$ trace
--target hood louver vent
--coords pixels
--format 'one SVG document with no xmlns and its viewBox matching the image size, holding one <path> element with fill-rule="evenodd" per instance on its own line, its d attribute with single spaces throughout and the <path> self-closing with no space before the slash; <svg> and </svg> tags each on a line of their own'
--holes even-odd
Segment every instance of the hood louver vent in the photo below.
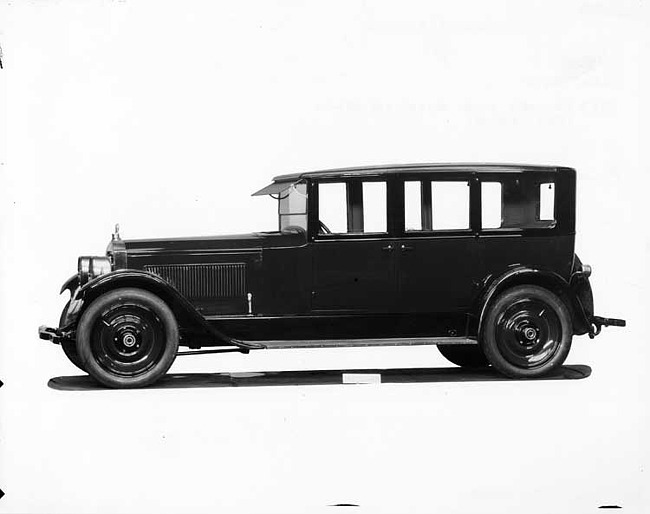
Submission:
<svg viewBox="0 0 650 514">
<path fill-rule="evenodd" d="M 179 290 L 184 296 L 195 299 L 204 298 L 232 298 L 246 296 L 246 263 L 225 263 L 220 264 L 170 265 L 150 265 L 144 266 L 145 271 L 153 273 L 163 278 Z"/>
</svg>

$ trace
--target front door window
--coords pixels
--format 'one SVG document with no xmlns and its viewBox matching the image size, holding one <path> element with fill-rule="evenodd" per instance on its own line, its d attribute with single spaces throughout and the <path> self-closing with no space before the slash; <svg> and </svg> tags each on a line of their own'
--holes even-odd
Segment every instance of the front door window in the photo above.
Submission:
<svg viewBox="0 0 650 514">
<path fill-rule="evenodd" d="M 319 234 L 354 234 L 387 233 L 387 186 L 385 181 L 365 181 L 355 180 L 346 182 L 326 182 L 318 185 L 319 206 L 318 210 Z"/>
<path fill-rule="evenodd" d="M 319 222 L 319 233 L 331 233 L 338 234 L 348 232 L 347 219 L 347 201 L 346 184 L 342 182 L 336 183 L 323 183 L 318 186 L 319 194 L 319 212 L 318 216 Z"/>
</svg>

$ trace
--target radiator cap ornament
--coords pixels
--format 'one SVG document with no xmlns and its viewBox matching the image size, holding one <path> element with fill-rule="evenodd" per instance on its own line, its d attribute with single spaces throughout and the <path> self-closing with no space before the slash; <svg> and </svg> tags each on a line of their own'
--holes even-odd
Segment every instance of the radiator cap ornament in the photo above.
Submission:
<svg viewBox="0 0 650 514">
<path fill-rule="evenodd" d="M 114 232 L 112 235 L 112 240 L 121 240 L 119 232 L 119 229 L 120 227 L 118 222 L 117 224 L 115 224 Z"/>
</svg>

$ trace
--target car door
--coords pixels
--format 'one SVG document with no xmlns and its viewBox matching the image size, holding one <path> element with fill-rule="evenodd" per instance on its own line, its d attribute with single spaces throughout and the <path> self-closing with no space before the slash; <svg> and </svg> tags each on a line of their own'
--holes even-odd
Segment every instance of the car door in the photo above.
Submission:
<svg viewBox="0 0 650 514">
<path fill-rule="evenodd" d="M 385 312 L 394 310 L 397 287 L 395 261 L 394 257 L 396 242 L 389 232 L 388 207 L 388 182 L 380 177 L 370 178 L 321 181 L 315 184 L 315 224 L 318 228 L 313 236 L 313 275 L 312 310 L 316 312 Z"/>
<path fill-rule="evenodd" d="M 463 174 L 456 173 L 452 175 L 435 174 L 431 176 L 408 178 L 403 182 L 404 222 L 396 250 L 399 278 L 399 311 L 404 312 L 425 312 L 438 313 L 463 311 L 470 305 L 476 290 L 476 280 L 478 276 L 476 240 L 470 221 L 471 173 Z"/>
</svg>

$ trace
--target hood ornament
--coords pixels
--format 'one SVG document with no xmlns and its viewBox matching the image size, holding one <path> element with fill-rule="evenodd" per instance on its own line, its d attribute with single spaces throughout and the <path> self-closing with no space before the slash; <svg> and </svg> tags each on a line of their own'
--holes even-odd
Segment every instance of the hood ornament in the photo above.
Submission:
<svg viewBox="0 0 650 514">
<path fill-rule="evenodd" d="M 121 238 L 119 232 L 119 227 L 120 229 L 119 223 L 117 224 L 115 224 L 114 232 L 112 235 L 112 240 L 121 240 Z"/>
</svg>

